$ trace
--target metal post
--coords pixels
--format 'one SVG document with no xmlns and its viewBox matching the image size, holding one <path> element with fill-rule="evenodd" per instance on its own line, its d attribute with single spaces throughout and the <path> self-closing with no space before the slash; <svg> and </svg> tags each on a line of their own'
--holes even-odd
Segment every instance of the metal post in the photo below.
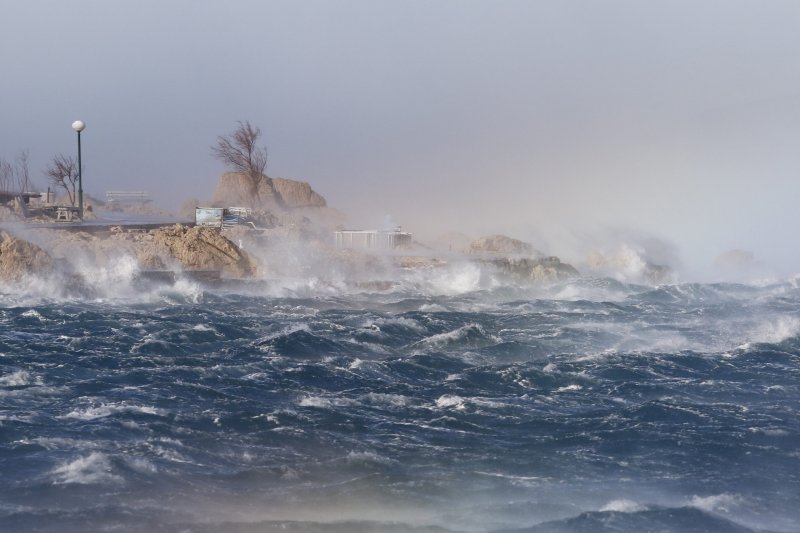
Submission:
<svg viewBox="0 0 800 533">
<path fill-rule="evenodd" d="M 82 221 L 84 216 L 83 203 L 82 175 L 81 148 L 81 131 L 78 131 L 78 186 L 79 216 Z"/>
<path fill-rule="evenodd" d="M 82 171 L 81 152 L 81 133 L 85 128 L 85 124 L 82 120 L 77 120 L 72 123 L 72 127 L 78 134 L 78 187 L 79 217 L 82 221 L 84 214 L 83 207 Z"/>
</svg>

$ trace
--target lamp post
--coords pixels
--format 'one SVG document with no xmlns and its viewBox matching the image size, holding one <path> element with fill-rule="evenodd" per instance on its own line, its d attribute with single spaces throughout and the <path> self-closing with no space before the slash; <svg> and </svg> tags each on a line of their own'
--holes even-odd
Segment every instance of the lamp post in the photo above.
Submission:
<svg viewBox="0 0 800 533">
<path fill-rule="evenodd" d="M 85 128 L 85 124 L 82 120 L 77 120 L 72 123 L 72 128 L 77 132 L 78 144 L 78 189 L 79 215 L 81 220 L 83 220 L 84 213 L 83 208 L 82 170 L 81 155 L 81 133 Z"/>
</svg>

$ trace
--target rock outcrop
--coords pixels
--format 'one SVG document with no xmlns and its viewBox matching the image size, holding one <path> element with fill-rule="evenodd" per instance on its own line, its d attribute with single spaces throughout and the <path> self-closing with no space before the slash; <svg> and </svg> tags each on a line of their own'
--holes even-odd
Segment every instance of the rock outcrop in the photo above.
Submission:
<svg viewBox="0 0 800 533">
<path fill-rule="evenodd" d="M 230 278 L 245 278 L 255 275 L 259 267 L 258 262 L 214 228 L 190 227 L 177 224 L 147 232 L 127 231 L 122 227 L 111 228 L 110 234 L 46 229 L 32 230 L 30 235 L 36 244 L 19 239 L 5 233 L 0 233 L 0 279 L 18 279 L 26 272 L 38 274 L 52 270 L 57 262 L 60 271 L 82 274 L 114 264 L 121 258 L 132 258 L 141 270 L 203 271 Z"/>
<path fill-rule="evenodd" d="M 714 265 L 716 268 L 729 269 L 751 269 L 757 265 L 755 254 L 751 251 L 736 249 L 725 251 L 715 258 Z"/>
<path fill-rule="evenodd" d="M 657 285 L 671 282 L 674 276 L 674 272 L 669 266 L 653 263 L 645 257 L 643 253 L 628 247 L 624 247 L 618 253 L 608 254 L 593 251 L 586 259 L 586 266 L 599 275 L 608 275 L 625 282 L 643 282 Z"/>
<path fill-rule="evenodd" d="M 542 257 L 544 254 L 538 251 L 529 243 L 503 235 L 490 235 L 471 242 L 467 251 L 474 254 L 491 254 L 507 256 L 517 256 Z"/>
<path fill-rule="evenodd" d="M 273 178 L 272 184 L 284 207 L 293 208 L 320 207 L 326 207 L 327 204 L 325 199 L 311 188 L 307 182 L 298 181 L 280 178 Z"/>
<path fill-rule="evenodd" d="M 0 280 L 7 281 L 18 281 L 30 275 L 47 274 L 53 270 L 53 259 L 41 248 L 29 242 L 17 238 L 3 231 L 0 235 Z"/>
<path fill-rule="evenodd" d="M 487 261 L 492 265 L 501 273 L 519 281 L 530 281 L 539 282 L 554 281 L 576 277 L 580 274 L 575 268 L 568 264 L 562 263 L 558 257 L 553 256 L 539 259 L 523 258 L 509 258 L 495 259 Z"/>
<path fill-rule="evenodd" d="M 714 275 L 726 281 L 745 281 L 760 278 L 774 277 L 779 274 L 777 271 L 759 260 L 753 252 L 739 249 L 733 249 L 724 252 L 715 258 L 713 263 Z"/>
<path fill-rule="evenodd" d="M 326 202 L 324 198 L 313 190 L 307 182 L 263 176 L 255 190 L 249 177 L 242 173 L 226 172 L 220 179 L 212 200 L 213 204 L 221 207 L 242 206 L 266 210 L 317 207 L 326 207 Z"/>
<path fill-rule="evenodd" d="M 229 240 L 223 236 L 215 229 L 202 227 L 189 227 L 177 224 L 173 226 L 159 229 L 153 232 L 153 247 L 147 255 L 139 255 L 143 262 L 147 263 L 150 258 L 156 258 L 160 256 L 159 252 L 168 251 L 168 256 L 179 262 L 185 270 L 208 270 L 219 271 L 223 274 L 230 277 L 250 277 L 257 271 L 257 265 L 250 256 Z"/>
</svg>

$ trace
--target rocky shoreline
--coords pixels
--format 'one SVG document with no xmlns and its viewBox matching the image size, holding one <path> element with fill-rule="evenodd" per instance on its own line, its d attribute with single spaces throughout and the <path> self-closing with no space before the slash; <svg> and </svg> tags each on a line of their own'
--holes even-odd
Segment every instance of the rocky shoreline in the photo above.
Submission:
<svg viewBox="0 0 800 533">
<path fill-rule="evenodd" d="M 399 278 L 409 273 L 436 273 L 457 265 L 470 265 L 479 271 L 514 284 L 532 284 L 552 282 L 578 277 L 582 274 L 573 266 L 534 248 L 531 244 L 503 235 L 491 235 L 473 240 L 464 239 L 460 246 L 424 245 L 415 241 L 393 250 L 338 249 L 332 239 L 334 230 L 342 228 L 343 215 L 334 209 L 304 181 L 264 178 L 255 202 L 250 197 L 252 215 L 248 224 L 225 229 L 182 224 L 163 225 L 156 227 L 133 224 L 125 225 L 87 226 L 67 224 L 61 227 L 18 223 L 0 231 L 0 282 L 15 282 L 56 275 L 65 275 L 88 285 L 107 266 L 122 263 L 144 278 L 169 281 L 181 275 L 197 279 L 262 280 L 281 278 L 312 277 L 325 284 L 336 280 L 346 285 L 389 291 Z M 248 201 L 247 182 L 239 174 L 225 173 L 212 199 L 206 202 L 191 201 L 186 204 L 221 206 L 234 205 Z M 586 263 L 593 273 L 625 268 L 624 258 L 595 255 Z M 640 276 L 642 281 L 657 284 L 671 279 L 671 269 L 642 262 Z M 92 215 L 102 219 L 105 206 L 96 204 Z"/>
</svg>

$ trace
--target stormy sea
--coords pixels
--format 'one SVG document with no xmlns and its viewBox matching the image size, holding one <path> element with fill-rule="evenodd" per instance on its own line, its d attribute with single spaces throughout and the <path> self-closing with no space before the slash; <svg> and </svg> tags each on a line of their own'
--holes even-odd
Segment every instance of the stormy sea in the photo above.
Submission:
<svg viewBox="0 0 800 533">
<path fill-rule="evenodd" d="M 184 279 L 166 283 L 135 278 L 64 293 L 42 284 L 0 291 L 0 531 L 359 532 L 800 531 L 800 285 L 797 278 L 756 283 L 640 285 L 605 278 L 586 278 L 533 287 L 491 282 L 468 270 L 435 277 L 411 277 L 389 287 L 348 286 L 314 280 L 201 283 Z"/>
</svg>

